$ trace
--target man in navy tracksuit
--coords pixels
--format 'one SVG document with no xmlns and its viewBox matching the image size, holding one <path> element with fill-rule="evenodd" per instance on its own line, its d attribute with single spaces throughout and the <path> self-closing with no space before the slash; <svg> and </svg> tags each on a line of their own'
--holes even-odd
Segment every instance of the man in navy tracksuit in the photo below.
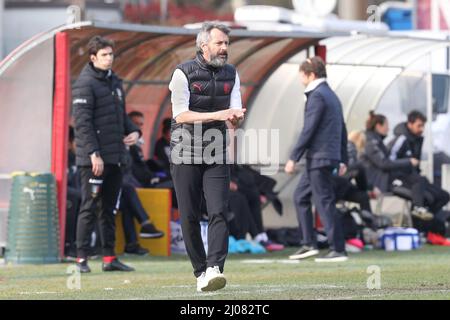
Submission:
<svg viewBox="0 0 450 320">
<path fill-rule="evenodd" d="M 330 252 L 322 258 L 315 259 L 319 262 L 339 262 L 347 260 L 342 224 L 335 206 L 337 202 L 333 188 L 333 175 L 345 173 L 347 160 L 346 148 L 347 142 L 347 133 L 343 117 L 342 107 L 338 98 L 326 82 L 326 69 L 324 61 L 319 57 L 313 57 L 305 61 L 300 67 L 300 76 L 303 83 L 306 87 L 305 92 L 307 99 L 305 111 L 304 127 L 285 167 L 286 173 L 294 173 L 295 165 L 306 153 L 306 171 L 302 176 L 294 194 L 294 199 L 302 235 L 302 247 L 289 259 L 304 259 L 318 254 L 316 236 L 313 225 L 312 200 L 324 225 L 330 247 Z"/>
</svg>

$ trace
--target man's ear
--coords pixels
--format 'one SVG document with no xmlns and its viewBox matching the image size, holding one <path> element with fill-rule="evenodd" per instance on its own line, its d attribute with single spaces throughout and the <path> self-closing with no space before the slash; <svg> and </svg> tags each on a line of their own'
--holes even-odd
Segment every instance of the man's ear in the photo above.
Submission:
<svg viewBox="0 0 450 320">
<path fill-rule="evenodd" d="M 95 62 L 96 58 L 96 55 L 92 54 L 90 56 L 90 60 L 91 62 Z"/>
<path fill-rule="evenodd" d="M 203 43 L 201 47 L 202 51 L 202 54 L 205 54 L 206 50 L 207 52 L 208 45 L 204 43 L 204 45 Z"/>
</svg>

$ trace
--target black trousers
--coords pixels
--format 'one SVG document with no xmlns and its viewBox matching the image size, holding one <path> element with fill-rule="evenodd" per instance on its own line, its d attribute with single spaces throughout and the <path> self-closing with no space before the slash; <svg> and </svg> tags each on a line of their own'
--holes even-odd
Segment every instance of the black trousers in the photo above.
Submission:
<svg viewBox="0 0 450 320">
<path fill-rule="evenodd" d="M 405 187 L 411 190 L 412 194 L 412 198 L 411 201 L 413 206 L 421 207 L 425 207 L 425 189 L 427 181 L 425 177 L 423 177 L 418 174 L 410 174 L 408 175 L 403 175 L 399 178 L 402 182 Z"/>
<path fill-rule="evenodd" d="M 353 185 L 351 181 L 346 178 L 342 177 L 334 177 L 334 185 L 337 201 L 342 200 L 352 202 L 359 204 L 361 210 L 364 210 L 373 213 L 370 205 L 370 199 L 366 190 L 362 190 L 357 186 Z"/>
<path fill-rule="evenodd" d="M 356 163 L 351 165 L 349 165 L 347 173 L 343 176 L 349 180 L 353 180 L 354 179 L 359 190 L 368 191 L 370 188 L 367 178 L 366 172 L 363 164 L 359 162 Z"/>
<path fill-rule="evenodd" d="M 225 213 L 228 207 L 230 175 L 229 165 L 221 164 L 205 165 L 207 164 L 191 165 L 185 164 L 175 165 L 171 164 L 171 173 L 178 201 L 178 205 L 181 219 L 181 227 L 186 249 L 194 270 L 194 274 L 197 278 L 208 267 L 219 266 L 222 273 L 224 268 L 225 260 L 228 253 L 228 241 L 229 231 Z M 200 222 L 201 216 L 201 202 L 203 197 L 202 192 L 205 198 L 208 217 L 208 252 L 206 253 L 202 242 Z"/>
<path fill-rule="evenodd" d="M 65 237 L 65 250 L 66 250 L 65 254 L 69 253 L 68 250 L 75 250 L 76 246 L 76 232 L 78 215 L 81 199 L 81 192 L 77 189 L 69 186 L 67 190 L 67 207 L 66 214 Z"/>
<path fill-rule="evenodd" d="M 450 198 L 449 193 L 439 187 L 434 185 L 429 182 L 427 178 L 418 174 L 410 174 L 410 175 L 401 176 L 400 180 L 404 183 L 405 187 L 410 188 L 412 193 L 412 199 L 411 199 L 413 206 L 418 206 L 422 207 L 427 206 L 430 210 L 432 212 L 436 214 L 449 202 Z"/>
<path fill-rule="evenodd" d="M 249 229 L 252 237 L 264 232 L 264 229 L 262 215 L 262 210 L 260 198 L 260 190 L 264 189 L 267 191 L 273 188 L 274 184 L 272 179 L 261 175 L 257 172 L 245 166 L 234 165 L 232 172 L 232 176 L 236 180 L 238 187 L 238 192 L 242 194 L 246 197 L 252 216 L 253 223 L 251 223 L 257 227 Z"/>
<path fill-rule="evenodd" d="M 254 237 L 259 234 L 264 232 L 262 213 L 259 190 L 255 184 L 254 189 L 244 185 L 238 184 L 238 191 L 246 197 L 252 216 L 253 224 L 257 228 L 251 228 L 250 231 L 251 236 Z"/>
<path fill-rule="evenodd" d="M 447 205 L 450 200 L 450 196 L 448 192 L 426 180 L 427 182 L 425 188 L 425 202 L 428 207 L 429 207 L 430 211 L 436 214 L 443 209 L 443 207 Z"/>
<path fill-rule="evenodd" d="M 126 244 L 136 244 L 138 241 L 137 235 L 135 229 L 134 218 L 136 218 L 140 224 L 141 224 L 149 220 L 149 216 L 143 207 L 135 189 L 132 185 L 124 183 L 122 186 L 122 191 L 121 195 L 120 208 L 122 215 L 122 221 Z"/>
<path fill-rule="evenodd" d="M 117 165 L 105 165 L 103 174 L 100 178 L 93 175 L 91 167 L 79 167 L 81 178 L 81 203 L 77 226 L 77 254 L 79 258 L 86 258 L 88 254 L 91 240 L 91 234 L 95 226 L 97 218 L 98 220 L 103 256 L 114 256 L 115 238 L 115 218 L 114 213 L 122 183 L 122 168 Z M 91 179 L 98 180 L 104 180 L 97 195 L 93 194 L 93 184 Z"/>
<path fill-rule="evenodd" d="M 298 185 L 294 193 L 294 200 L 298 219 L 303 238 L 301 244 L 317 248 L 317 240 L 314 225 L 312 209 L 312 204 L 314 204 L 320 216 L 321 221 L 324 225 L 330 247 L 333 251 L 341 252 L 345 252 L 345 241 L 344 237 L 341 217 L 336 208 L 336 200 L 335 191 L 333 185 L 333 171 L 335 168 L 330 166 L 307 170 L 302 176 Z"/>
<path fill-rule="evenodd" d="M 234 217 L 229 223 L 229 227 L 230 235 L 234 236 L 238 240 L 246 238 L 247 232 L 254 237 L 260 232 L 255 221 L 253 217 L 252 211 L 249 205 L 249 202 L 245 195 L 238 191 L 230 191 L 229 204 L 229 210 L 233 213 Z"/>
</svg>

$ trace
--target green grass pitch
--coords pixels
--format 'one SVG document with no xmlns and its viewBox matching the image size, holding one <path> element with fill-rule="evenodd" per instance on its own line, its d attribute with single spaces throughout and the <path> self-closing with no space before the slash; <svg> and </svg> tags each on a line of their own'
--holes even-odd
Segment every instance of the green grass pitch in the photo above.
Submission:
<svg viewBox="0 0 450 320">
<path fill-rule="evenodd" d="M 371 251 L 358 254 L 350 254 L 349 262 L 334 264 L 319 264 L 311 260 L 294 263 L 288 261 L 287 256 L 296 250 L 292 247 L 282 252 L 259 255 L 229 255 L 225 268 L 228 283 L 225 289 L 211 293 L 197 293 L 190 263 L 187 256 L 177 255 L 168 258 L 158 257 L 121 257 L 121 260 L 135 267 L 137 271 L 130 273 L 102 273 L 100 259 L 89 262 L 93 273 L 81 275 L 81 289 L 69 289 L 66 282 L 72 283 L 66 269 L 74 264 L 67 263 L 44 265 L 0 265 L 0 299 L 155 299 L 162 300 L 173 299 L 192 300 L 219 299 L 223 300 L 240 299 L 250 300 L 267 299 L 450 299 L 450 247 L 439 247 L 425 246 L 416 251 L 400 252 Z M 374 275 L 368 273 L 368 266 L 378 266 L 380 271 L 380 289 L 367 289 L 368 278 Z"/>
</svg>

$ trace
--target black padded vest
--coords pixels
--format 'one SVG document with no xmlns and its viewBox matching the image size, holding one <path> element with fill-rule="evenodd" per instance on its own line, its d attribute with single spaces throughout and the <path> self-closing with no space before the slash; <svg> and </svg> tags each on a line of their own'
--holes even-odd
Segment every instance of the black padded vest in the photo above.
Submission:
<svg viewBox="0 0 450 320">
<path fill-rule="evenodd" d="M 231 93 L 235 83 L 236 73 L 234 66 L 227 64 L 221 68 L 215 68 L 207 64 L 201 54 L 197 54 L 195 59 L 177 66 L 187 77 L 190 93 L 189 110 L 197 112 L 214 112 L 230 108 Z M 210 163 L 212 158 L 203 157 L 204 153 L 206 155 L 211 154 L 215 159 L 214 163 L 220 162 L 225 163 L 227 139 L 226 130 L 226 123 L 222 121 L 216 121 L 199 125 L 189 124 L 177 124 L 174 118 L 172 119 L 171 132 L 171 162 L 179 164 L 182 158 L 184 164 L 188 158 L 191 164 Z M 208 133 L 215 134 L 220 132 L 223 144 L 208 137 Z M 207 133 L 208 138 L 204 139 L 205 132 L 212 129 L 214 130 Z M 217 151 L 211 153 L 211 150 Z M 205 161 L 206 158 L 210 160 Z"/>
</svg>

